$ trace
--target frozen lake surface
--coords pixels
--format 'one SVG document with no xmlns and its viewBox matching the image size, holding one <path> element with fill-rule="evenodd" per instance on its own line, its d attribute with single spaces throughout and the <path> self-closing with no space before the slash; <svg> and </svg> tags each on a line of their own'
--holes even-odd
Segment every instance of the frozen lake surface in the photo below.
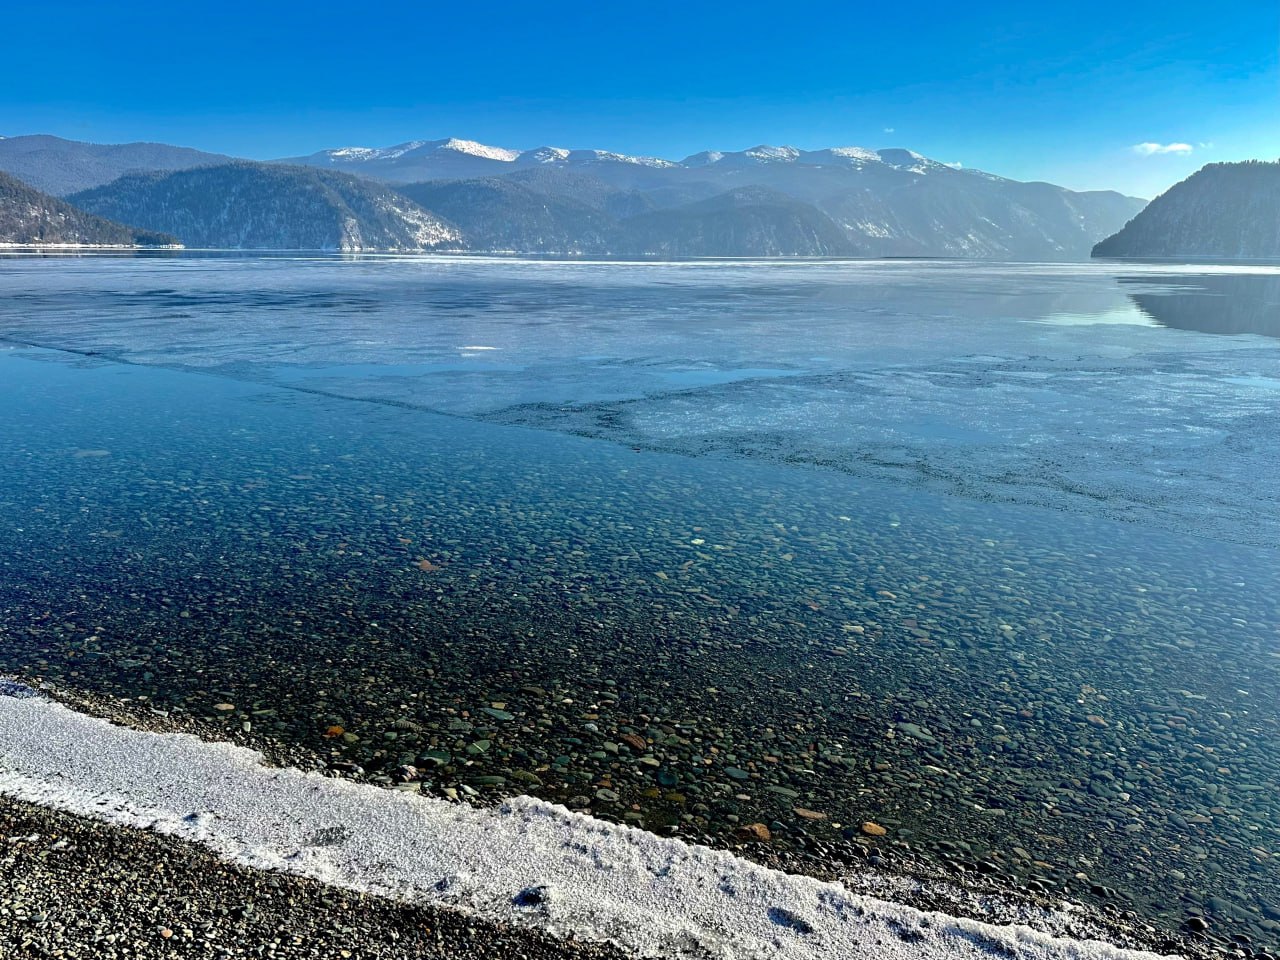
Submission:
<svg viewBox="0 0 1280 960">
<path fill-rule="evenodd" d="M 373 259 L 182 259 L 130 263 L 9 261 L 3 278 L 7 337 L 134 362 L 213 372 L 487 421 L 523 424 L 674 452 L 762 458 L 887 479 L 982 499 L 1036 503 L 1263 544 L 1277 543 L 1275 499 L 1267 474 L 1254 469 L 1259 451 L 1274 450 L 1280 370 L 1270 337 L 1280 337 L 1280 272 L 1277 268 L 978 264 L 965 262 L 626 264 Z"/>
</svg>

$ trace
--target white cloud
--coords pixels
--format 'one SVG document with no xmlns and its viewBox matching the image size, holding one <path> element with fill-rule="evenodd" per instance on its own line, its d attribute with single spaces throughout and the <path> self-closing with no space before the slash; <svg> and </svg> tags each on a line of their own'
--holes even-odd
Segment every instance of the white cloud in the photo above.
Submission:
<svg viewBox="0 0 1280 960">
<path fill-rule="evenodd" d="M 943 165 L 955 169 L 963 169 L 963 163 L 956 161 L 958 162 L 943 162 Z"/>
<path fill-rule="evenodd" d="M 883 132 L 891 134 L 895 132 L 895 127 L 885 127 Z"/>
<path fill-rule="evenodd" d="M 1184 142 L 1175 142 L 1164 144 L 1153 142 L 1143 142 L 1133 146 L 1132 150 L 1140 155 L 1147 156 L 1163 154 L 1190 155 L 1194 149 L 1192 145 Z"/>
</svg>

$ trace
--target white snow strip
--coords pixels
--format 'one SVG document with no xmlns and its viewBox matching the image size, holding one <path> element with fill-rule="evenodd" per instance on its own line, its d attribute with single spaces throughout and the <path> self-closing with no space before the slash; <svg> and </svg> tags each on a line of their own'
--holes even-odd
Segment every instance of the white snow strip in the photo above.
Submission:
<svg viewBox="0 0 1280 960">
<path fill-rule="evenodd" d="M 129 244 L 106 244 L 63 242 L 28 242 L 0 241 L 0 249 L 7 250 L 31 251 L 48 250 L 137 250 L 141 249 L 156 250 L 174 250 L 185 249 L 182 244 L 151 245 Z"/>
<path fill-rule="evenodd" d="M 486 917 L 614 943 L 641 956 L 735 958 L 982 958 L 1000 955 L 1026 960 L 1136 960 L 1153 956 L 1100 944 L 1055 938 L 1021 927 L 999 927 L 917 910 L 850 893 L 841 886 L 759 867 L 731 855 L 599 821 L 531 798 L 517 798 L 495 809 L 482 809 L 262 765 L 260 754 L 230 745 L 206 743 L 190 736 L 144 733 L 92 718 L 0 680 L 0 792 L 20 799 L 126 826 L 146 828 L 206 845 L 228 861 L 307 876 L 335 885 L 406 900 L 452 906 Z"/>
</svg>

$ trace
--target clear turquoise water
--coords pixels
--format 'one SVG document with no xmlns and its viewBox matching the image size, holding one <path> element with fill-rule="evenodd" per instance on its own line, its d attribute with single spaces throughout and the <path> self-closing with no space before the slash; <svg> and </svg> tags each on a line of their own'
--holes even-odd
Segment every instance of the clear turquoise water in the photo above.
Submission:
<svg viewBox="0 0 1280 960">
<path fill-rule="evenodd" d="M 394 259 L 205 258 L 0 260 L 0 438 L 0 667 L 129 694 L 303 742 L 375 773 L 412 762 L 435 788 L 529 791 L 651 826 L 731 844 L 742 823 L 770 823 L 778 848 L 994 873 L 1133 909 L 1173 927 L 1194 912 L 1265 945 L 1280 939 L 1280 709 L 1277 558 L 1276 278 L 1265 269 L 885 263 L 619 265 Z M 857 827 L 868 819 L 888 827 L 887 838 L 870 842 Z"/>
</svg>

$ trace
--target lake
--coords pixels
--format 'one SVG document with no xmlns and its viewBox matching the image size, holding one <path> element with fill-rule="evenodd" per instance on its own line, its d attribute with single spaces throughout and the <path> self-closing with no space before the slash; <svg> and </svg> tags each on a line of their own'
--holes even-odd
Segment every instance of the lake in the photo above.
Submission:
<svg viewBox="0 0 1280 960">
<path fill-rule="evenodd" d="M 793 261 L 638 264 L 435 258 L 181 255 L 0 258 L 0 671 L 126 697 L 308 746 L 340 768 L 425 783 L 481 801 L 526 792 L 610 819 L 750 852 L 759 824 L 795 862 L 975 877 L 1138 913 L 1174 929 L 1192 915 L 1272 949 L 1280 942 L 1280 340 L 1280 269 L 1266 266 Z"/>
</svg>

